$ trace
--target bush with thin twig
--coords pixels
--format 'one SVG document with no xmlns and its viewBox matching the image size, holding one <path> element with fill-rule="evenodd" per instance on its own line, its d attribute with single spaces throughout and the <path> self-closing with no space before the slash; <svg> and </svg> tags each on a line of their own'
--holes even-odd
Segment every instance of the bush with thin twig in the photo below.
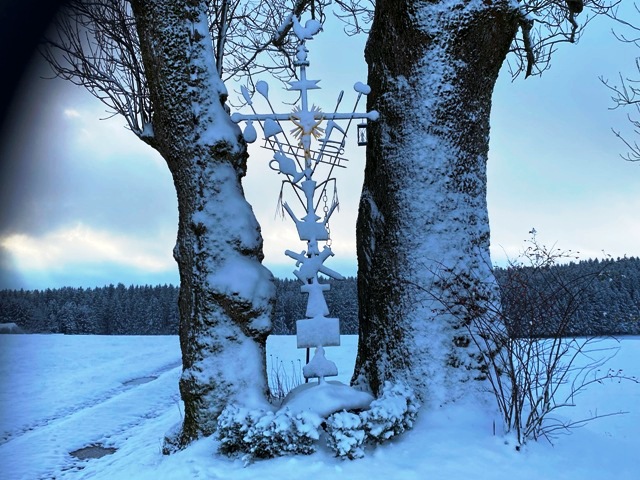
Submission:
<svg viewBox="0 0 640 480">
<path fill-rule="evenodd" d="M 271 402 L 275 404 L 280 404 L 289 392 L 302 383 L 302 365 L 300 360 L 290 361 L 290 365 L 285 365 L 285 363 L 276 356 L 269 355 L 269 390 Z"/>
<path fill-rule="evenodd" d="M 553 248 L 548 248 L 537 240 L 535 230 L 531 230 L 531 238 L 518 260 L 511 261 L 500 284 L 491 279 L 475 279 L 467 272 L 441 266 L 438 273 L 440 282 L 446 286 L 447 298 L 437 298 L 443 314 L 455 315 L 467 329 L 473 341 L 480 350 L 486 374 L 504 421 L 505 433 L 514 433 L 519 445 L 542 437 L 552 442 L 556 435 L 596 418 L 623 413 L 597 414 L 589 418 L 576 421 L 564 421 L 554 415 L 561 408 L 575 405 L 575 398 L 589 386 L 612 379 L 638 381 L 635 377 L 626 376 L 622 371 L 602 370 L 602 366 L 617 353 L 617 349 L 600 347 L 601 337 L 573 337 L 568 335 L 572 322 L 579 313 L 589 286 L 603 274 L 606 264 L 599 270 L 568 278 L 557 274 L 553 266 L 575 256 L 574 252 Z"/>
</svg>

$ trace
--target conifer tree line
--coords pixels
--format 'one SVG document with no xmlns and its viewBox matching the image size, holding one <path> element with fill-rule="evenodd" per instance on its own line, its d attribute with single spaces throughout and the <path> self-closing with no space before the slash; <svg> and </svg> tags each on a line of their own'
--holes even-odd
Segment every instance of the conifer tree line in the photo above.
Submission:
<svg viewBox="0 0 640 480">
<path fill-rule="evenodd" d="M 57 289 L 35 290 L 0 290 L 0 323 L 16 323 L 24 333 L 94 334 L 103 335 L 178 335 L 178 299 L 179 287 L 171 285 L 145 286 L 126 286 L 121 283 L 116 286 L 112 285 L 88 289 L 67 287 Z M 300 291 L 299 280 L 276 279 L 276 302 L 274 320 L 274 334 L 295 334 L 295 321 L 305 318 L 306 297 Z M 340 318 L 343 334 L 357 334 L 357 306 L 356 283 L 354 276 L 341 281 L 329 281 L 331 288 L 327 301 L 331 314 Z"/>
<path fill-rule="evenodd" d="M 640 257 L 599 260 L 595 259 L 566 263 L 553 263 L 549 266 L 523 266 L 493 269 L 500 290 L 500 299 L 506 326 L 512 337 L 562 337 L 616 335 L 640 335 Z"/>
<path fill-rule="evenodd" d="M 112 285 L 90 289 L 68 287 L 52 289 L 27 291 L 7 290 L 0 292 L 0 322 L 5 323 L 16 323 L 25 333 L 97 334 L 102 335 L 140 335 L 177 334 L 178 317 L 177 302 L 178 288 L 172 285 L 154 286 L 126 286 L 121 283 L 116 286 Z"/>
<path fill-rule="evenodd" d="M 102 335 L 176 335 L 178 331 L 178 287 L 172 285 L 146 286 L 126 286 L 122 283 L 98 288 L 86 289 L 69 287 L 41 290 L 0 290 L 0 323 L 15 323 L 26 333 L 97 334 Z M 541 291 L 557 284 L 576 289 L 577 294 L 570 297 L 580 303 L 572 311 L 569 325 L 562 328 L 565 335 L 640 335 L 640 258 L 631 257 L 605 260 L 589 260 L 553 266 L 547 270 L 532 272 L 525 267 L 511 268 L 495 268 L 494 272 L 502 293 L 502 305 L 512 322 L 509 327 L 514 335 L 554 336 L 559 326 L 552 324 L 532 324 L 522 309 L 522 299 L 531 292 L 522 292 L 522 281 L 514 288 L 509 283 L 516 273 L 520 279 L 524 274 L 529 289 Z M 295 320 L 305 318 L 306 297 L 300 291 L 300 281 L 291 279 L 276 279 L 276 300 L 273 334 L 295 334 Z M 356 278 L 349 277 L 341 281 L 328 280 L 332 287 L 326 297 L 331 316 L 340 318 L 342 334 L 358 334 L 358 312 Z"/>
</svg>

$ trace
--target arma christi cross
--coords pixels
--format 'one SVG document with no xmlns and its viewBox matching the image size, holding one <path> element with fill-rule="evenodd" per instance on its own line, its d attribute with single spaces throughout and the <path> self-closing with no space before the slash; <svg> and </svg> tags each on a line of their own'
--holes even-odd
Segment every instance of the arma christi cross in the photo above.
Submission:
<svg viewBox="0 0 640 480">
<path fill-rule="evenodd" d="M 266 99 L 271 111 L 267 113 L 256 113 L 250 93 L 245 87 L 241 87 L 243 98 L 254 113 L 250 114 L 234 113 L 231 117 L 235 123 L 246 122 L 244 133 L 245 140 L 250 143 L 258 138 L 253 122 L 258 122 L 263 129 L 265 141 L 264 147 L 275 152 L 270 164 L 272 169 L 286 176 L 282 186 L 290 185 L 304 209 L 304 216 L 298 218 L 289 204 L 283 201 L 282 206 L 295 224 L 300 240 L 307 242 L 307 249 L 299 253 L 286 249 L 285 254 L 296 261 L 297 270 L 292 273 L 302 282 L 301 291 L 308 294 L 305 318 L 296 322 L 298 348 L 316 348 L 315 356 L 302 368 L 305 379 L 318 378 L 319 383 L 324 381 L 324 377 L 337 375 L 337 368 L 334 362 L 326 359 L 323 347 L 340 345 L 339 319 L 327 317 L 329 312 L 323 293 L 331 288 L 329 284 L 320 284 L 318 276 L 319 272 L 334 279 L 343 279 L 342 275 L 325 266 L 324 262 L 332 255 L 329 228 L 329 220 L 338 204 L 335 187 L 335 179 L 331 175 L 334 167 L 343 167 L 346 160 L 342 156 L 349 127 L 354 119 L 377 120 L 379 114 L 375 111 L 356 113 L 357 106 L 362 96 L 370 92 L 368 85 L 358 82 L 353 86 L 358 95 L 353 110 L 348 113 L 338 113 L 344 92 L 340 93 L 334 112 L 328 114 L 315 105 L 309 108 L 308 91 L 320 88 L 317 80 L 308 80 L 306 68 L 310 65 L 307 55 L 306 41 L 312 39 L 321 29 L 321 23 L 315 20 L 308 20 L 303 27 L 297 17 L 291 16 L 291 23 L 298 42 L 294 64 L 299 70 L 299 79 L 289 82 L 289 90 L 299 92 L 299 98 L 292 112 L 277 113 L 269 100 L 267 83 L 263 81 L 256 82 L 255 90 Z M 295 144 L 289 140 L 282 126 L 282 122 L 290 122 L 294 125 L 291 132 L 297 140 Z M 329 172 L 320 184 L 314 178 L 320 165 L 328 166 Z M 327 201 L 327 188 L 332 185 L 334 194 L 330 208 Z M 324 219 L 316 213 L 322 199 Z M 340 127 L 338 121 L 348 121 L 346 128 Z M 314 140 L 320 144 L 314 151 L 311 145 Z M 326 242 L 321 251 L 317 242 Z M 331 137 L 337 132 L 338 140 Z"/>
</svg>

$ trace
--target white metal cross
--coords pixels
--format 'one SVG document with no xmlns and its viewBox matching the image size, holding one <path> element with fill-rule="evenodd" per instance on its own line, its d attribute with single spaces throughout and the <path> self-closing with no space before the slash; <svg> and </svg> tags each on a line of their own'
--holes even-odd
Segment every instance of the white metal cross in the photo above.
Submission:
<svg viewBox="0 0 640 480">
<path fill-rule="evenodd" d="M 334 167 L 343 167 L 342 163 L 346 161 L 342 156 L 348 129 L 353 119 L 377 120 L 379 115 L 377 111 L 355 112 L 361 97 L 368 94 L 371 88 L 359 81 L 353 86 L 358 95 L 352 113 L 341 113 L 337 111 L 344 95 L 341 91 L 333 113 L 328 113 L 313 105 L 309 107 L 309 90 L 320 89 L 318 80 L 307 79 L 308 51 L 305 43 L 321 30 L 321 23 L 315 20 L 308 20 L 303 27 L 296 17 L 292 16 L 292 28 L 299 41 L 294 65 L 299 68 L 299 78 L 289 83 L 289 90 L 299 92 L 298 104 L 289 113 L 276 113 L 269 100 L 267 82 L 258 81 L 255 86 L 257 92 L 267 100 L 271 113 L 257 113 L 253 105 L 252 97 L 246 87 L 241 87 L 243 97 L 253 114 L 234 113 L 231 118 L 235 123 L 246 122 L 244 137 L 249 144 L 258 138 L 253 122 L 258 122 L 263 130 L 266 148 L 274 151 L 274 156 L 270 163 L 271 168 L 286 176 L 284 183 L 291 184 L 304 209 L 304 216 L 298 218 L 291 207 L 285 201 L 282 206 L 295 224 L 300 240 L 307 241 L 307 250 L 297 253 L 286 249 L 285 254 L 296 261 L 297 269 L 294 273 L 303 284 L 301 291 L 308 294 L 306 314 L 307 319 L 297 320 L 297 338 L 298 348 L 316 348 L 315 358 L 302 369 L 306 378 L 318 378 L 321 383 L 325 377 L 337 375 L 335 364 L 324 357 L 324 346 L 340 345 L 339 322 L 337 318 L 327 318 L 328 310 L 323 293 L 329 289 L 329 285 L 319 283 L 318 273 L 340 280 L 343 276 L 323 265 L 324 261 L 333 254 L 329 242 L 328 222 L 338 204 L 334 196 L 331 207 L 325 206 L 323 219 L 316 212 L 322 197 L 326 200 L 326 191 L 329 183 L 336 180 L 330 177 Z M 326 179 L 319 184 L 313 177 L 319 164 L 328 164 L 330 169 Z M 297 145 L 290 141 L 282 127 L 282 122 L 291 122 L 294 128 L 290 131 L 297 140 Z M 318 245 L 319 241 L 328 242 L 321 251 Z M 349 121 L 344 129 L 339 125 L 339 121 Z M 316 149 L 312 149 L 314 140 L 320 144 Z M 331 139 L 335 132 L 340 140 Z"/>
</svg>

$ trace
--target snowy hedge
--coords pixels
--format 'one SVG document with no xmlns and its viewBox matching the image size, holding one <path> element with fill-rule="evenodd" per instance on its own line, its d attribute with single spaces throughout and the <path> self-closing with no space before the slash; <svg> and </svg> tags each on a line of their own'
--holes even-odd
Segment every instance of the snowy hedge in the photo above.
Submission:
<svg viewBox="0 0 640 480">
<path fill-rule="evenodd" d="M 263 459 L 290 454 L 312 454 L 316 449 L 316 442 L 320 437 L 319 428 L 322 424 L 326 432 L 327 446 L 340 458 L 353 460 L 364 456 L 364 447 L 365 443 L 378 444 L 385 442 L 411 428 L 417 415 L 419 405 L 412 389 L 404 384 L 394 384 L 386 382 L 380 397 L 372 402 L 369 409 L 357 413 L 341 411 L 329 415 L 323 423 L 323 417 L 309 411 L 294 413 L 287 408 L 274 412 L 262 410 L 252 410 L 231 405 L 225 408 L 218 419 L 217 433 L 220 453 L 232 456 L 238 454 L 247 464 L 256 459 Z"/>
<path fill-rule="evenodd" d="M 393 384 L 386 381 L 383 389 L 382 396 L 373 402 L 368 410 L 361 413 L 367 435 L 374 443 L 382 443 L 412 428 L 420 406 L 412 389 L 404 384 Z"/>
<path fill-rule="evenodd" d="M 315 443 L 319 438 L 318 429 L 322 421 L 320 417 L 312 413 L 307 412 L 293 413 L 286 409 L 276 412 L 260 410 L 251 410 L 230 405 L 223 410 L 218 420 L 217 434 L 220 441 L 219 449 L 221 453 L 229 455 L 241 454 L 244 461 L 248 463 L 257 458 L 269 458 L 289 454 L 312 454 L 315 450 Z"/>
<path fill-rule="evenodd" d="M 363 445 L 366 438 L 366 434 L 361 416 L 357 414 L 343 411 L 334 414 L 329 417 L 326 422 L 327 442 L 328 447 L 333 450 L 337 457 L 352 459 L 362 458 L 364 455 Z"/>
<path fill-rule="evenodd" d="M 328 437 L 327 444 L 334 452 L 337 457 L 352 459 L 364 457 L 363 446 L 365 442 L 376 444 L 382 443 L 412 428 L 419 408 L 419 404 L 412 389 L 404 384 L 393 384 L 386 381 L 381 396 L 370 404 L 370 408 L 357 414 L 346 412 L 339 412 L 332 415 L 327 419 L 326 426 Z"/>
</svg>

